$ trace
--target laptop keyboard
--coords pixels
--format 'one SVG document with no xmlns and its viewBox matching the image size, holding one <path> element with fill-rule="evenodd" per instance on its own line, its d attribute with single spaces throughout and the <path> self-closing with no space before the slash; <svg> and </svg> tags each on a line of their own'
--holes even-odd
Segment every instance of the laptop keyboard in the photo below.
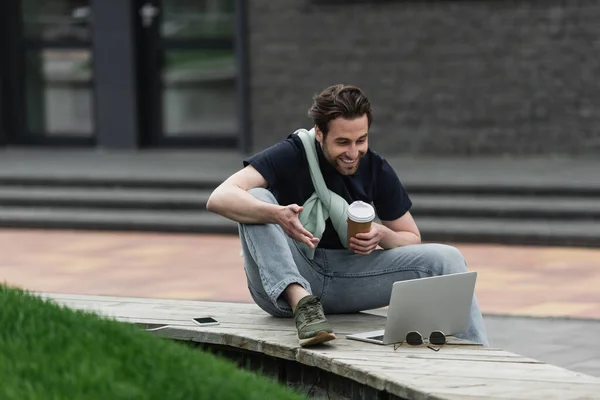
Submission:
<svg viewBox="0 0 600 400">
<path fill-rule="evenodd" d="M 380 336 L 376 336 L 368 337 L 368 339 L 375 340 L 383 341 L 384 336 L 382 335 L 378 335 Z"/>
</svg>

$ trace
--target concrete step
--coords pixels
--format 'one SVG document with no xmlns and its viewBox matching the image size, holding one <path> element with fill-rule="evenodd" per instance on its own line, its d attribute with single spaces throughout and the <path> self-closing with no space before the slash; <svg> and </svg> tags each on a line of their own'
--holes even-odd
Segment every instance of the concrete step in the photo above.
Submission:
<svg viewBox="0 0 600 400">
<path fill-rule="evenodd" d="M 27 186 L 23 187 L 11 186 L 0 186 L 0 206 L 69 208 L 74 209 L 109 209 L 203 211 L 211 191 L 198 189 L 154 189 L 127 187 L 61 187 Z M 438 216 L 472 218 L 517 218 L 540 219 L 593 219 L 600 220 L 600 198 L 578 197 L 513 196 L 433 194 L 416 194 L 411 196 L 414 206 L 412 211 L 415 216 Z"/>
<path fill-rule="evenodd" d="M 158 183 L 165 186 L 180 188 L 189 185 L 195 187 L 209 181 L 211 188 L 242 167 L 242 159 L 247 156 L 236 151 L 223 151 L 191 149 L 168 150 L 148 149 L 141 151 L 125 151 L 94 149 L 62 149 L 5 148 L 0 150 L 0 182 L 30 182 L 50 180 L 88 185 L 92 182 L 105 185 L 121 184 L 125 182 L 150 187 Z M 396 155 L 388 154 L 380 149 L 411 193 L 415 193 L 422 188 L 432 193 L 447 192 L 480 193 L 492 191 L 497 194 L 512 191 L 523 193 L 532 192 L 559 195 L 575 193 L 579 196 L 600 194 L 599 159 L 590 157 L 496 157 L 492 156 L 472 157 L 453 157 Z"/>
<path fill-rule="evenodd" d="M 485 182 L 481 181 L 471 182 L 450 181 L 444 182 L 412 181 L 408 181 L 403 184 L 410 194 L 417 194 L 438 195 L 442 194 L 463 195 L 486 195 L 495 196 L 499 195 L 530 196 L 581 197 L 600 197 L 600 187 L 589 187 L 579 184 L 571 184 L 567 182 L 554 183 L 542 182 L 535 183 L 529 182 L 526 186 L 517 182 Z"/>
<path fill-rule="evenodd" d="M 496 218 L 551 219 L 573 219 L 600 220 L 600 197 L 566 197 L 487 195 L 459 195 L 445 194 L 435 195 L 418 194 L 411 196 L 413 203 L 412 213 L 416 216 L 430 217 L 437 216 L 442 216 L 468 218 Z"/>
<path fill-rule="evenodd" d="M 217 172 L 198 171 L 197 175 L 157 176 L 145 174 L 104 174 L 90 175 L 73 173 L 52 175 L 41 172 L 26 174 L 7 174 L 0 171 L 0 186 L 19 187 L 25 187 L 120 188 L 169 189 L 200 190 L 212 190 L 228 177 L 229 171 Z M 458 177 L 454 180 L 446 180 L 442 181 L 422 179 L 406 179 L 402 181 L 410 194 L 423 194 L 436 195 L 440 194 L 511 195 L 545 196 L 582 197 L 600 197 L 600 186 L 568 181 L 555 182 L 545 181 L 522 183 L 518 181 L 480 180 L 462 180 Z"/>
<path fill-rule="evenodd" d="M 63 176 L 45 175 L 41 173 L 36 175 L 26 176 L 9 176 L 0 174 L 0 186 L 17 187 L 52 187 L 85 188 L 89 187 L 98 188 L 135 188 L 158 189 L 191 189 L 202 190 L 213 189 L 221 183 L 224 178 L 210 176 L 197 178 L 187 177 L 170 177 L 166 178 L 146 176 L 85 176 L 71 175 Z"/>
<path fill-rule="evenodd" d="M 33 186 L 0 186 L 0 206 L 5 206 L 71 208 L 101 208 L 171 210 L 204 210 L 211 191 L 207 190 L 181 189 L 156 189 L 125 187 L 65 187 L 61 186 L 55 187 Z"/>
<path fill-rule="evenodd" d="M 508 244 L 533 245 L 582 246 L 591 246 L 596 247 L 600 246 L 600 223 L 596 221 L 545 220 L 502 219 L 476 218 L 469 219 L 446 217 L 424 217 L 415 219 L 420 228 L 424 241 L 471 242 L 490 242 Z"/>
<path fill-rule="evenodd" d="M 137 210 L 76 210 L 45 208 L 0 207 L 0 226 L 4 227 L 105 230 L 124 231 L 142 231 L 200 233 L 237 234 L 237 224 L 229 220 L 208 212 Z M 600 246 L 600 224 L 596 221 L 581 221 L 559 220 L 530 221 L 519 219 L 458 218 L 440 217 L 417 217 L 416 221 L 421 230 L 424 241 L 465 242 L 490 242 L 512 244 L 526 244 L 576 246 Z"/>
<path fill-rule="evenodd" d="M 16 228 L 108 230 L 119 231 L 144 231 L 194 233 L 207 233 L 224 234 L 237 233 L 237 224 L 229 220 L 209 212 L 189 212 L 142 210 L 80 209 L 33 208 L 21 207 L 10 207 L 0 206 L 0 226 Z"/>
</svg>

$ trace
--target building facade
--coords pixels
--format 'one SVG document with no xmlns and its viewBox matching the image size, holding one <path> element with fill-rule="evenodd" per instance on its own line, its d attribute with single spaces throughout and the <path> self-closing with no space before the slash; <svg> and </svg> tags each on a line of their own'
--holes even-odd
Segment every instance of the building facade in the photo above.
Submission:
<svg viewBox="0 0 600 400">
<path fill-rule="evenodd" d="M 228 0 L 4 0 L 0 6 L 2 89 L 2 142 L 7 145 L 56 146 L 83 146 L 113 149 L 125 149 L 153 147 L 244 148 L 243 126 L 247 126 L 243 96 L 246 81 L 244 75 L 245 46 L 244 1 Z"/>
<path fill-rule="evenodd" d="M 372 146 L 393 154 L 465 156 L 496 155 L 528 156 L 535 155 L 596 156 L 600 154 L 600 6 L 596 0 L 447 1 L 329 0 L 3 0 L 0 12 L 0 142 L 4 145 L 84 146 L 110 149 L 163 147 L 230 148 L 249 153 L 273 144 L 298 128 L 311 126 L 306 114 L 314 93 L 333 83 L 346 83 L 361 86 L 372 100 L 375 118 L 371 138 Z"/>
</svg>

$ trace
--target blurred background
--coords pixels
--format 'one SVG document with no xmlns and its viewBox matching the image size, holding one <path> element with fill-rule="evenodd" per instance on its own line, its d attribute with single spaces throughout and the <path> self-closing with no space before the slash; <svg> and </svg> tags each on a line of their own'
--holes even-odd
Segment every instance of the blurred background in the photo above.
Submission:
<svg viewBox="0 0 600 400">
<path fill-rule="evenodd" d="M 185 146 L 201 149 L 218 147 L 250 152 L 275 143 L 295 127 L 309 124 L 305 114 L 313 94 L 337 81 L 362 86 L 373 102 L 377 122 L 373 127 L 372 145 L 391 154 L 458 156 L 595 156 L 600 150 L 599 117 L 596 107 L 600 62 L 595 56 L 599 45 L 595 1 L 564 2 L 559 0 L 506 2 L 502 1 L 351 1 L 317 0 L 290 1 L 182 0 L 125 1 L 109 0 L 5 0 L 1 6 L 3 143 L 8 144 L 77 145 L 105 149 Z"/>
<path fill-rule="evenodd" d="M 600 57 L 600 8 L 595 0 L 448 1 L 338 0 L 3 0 L 0 4 L 0 227 L 0 280 L 41 291 L 240 301 L 251 301 L 246 289 L 235 223 L 204 211 L 208 195 L 219 183 L 242 166 L 242 159 L 311 124 L 306 114 L 313 95 L 331 84 L 342 83 L 361 86 L 372 101 L 375 121 L 370 132 L 370 146 L 390 160 L 414 202 L 413 214 L 425 240 L 450 243 L 462 249 L 472 270 L 480 271 L 477 289 L 493 343 L 600 377 L 600 354 L 574 349 L 600 331 L 600 222 Z M 580 332 L 581 339 L 564 343 L 566 333 Z"/>
<path fill-rule="evenodd" d="M 103 186 L 84 179 L 101 175 L 107 187 L 129 187 L 144 175 L 147 188 L 198 189 L 196 193 L 170 192 L 170 204 L 159 203 L 160 193 L 135 193 L 128 204 L 139 212 L 152 204 L 166 213 L 147 222 L 162 230 L 236 232 L 235 226 L 203 214 L 205 197 L 216 184 L 240 167 L 243 156 L 262 150 L 312 122 L 306 116 L 313 95 L 334 82 L 362 86 L 373 103 L 375 120 L 370 137 L 371 146 L 388 158 L 416 201 L 414 211 L 428 239 L 483 241 L 524 244 L 599 245 L 600 230 L 595 221 L 600 217 L 600 177 L 595 167 L 600 151 L 600 112 L 592 105 L 598 103 L 600 62 L 596 54 L 600 46 L 594 2 L 532 1 L 345 1 L 323 0 L 292 1 L 178 0 L 145 1 L 133 0 L 8 0 L 0 5 L 0 148 L 5 149 L 3 170 L 20 184 L 27 178 L 48 187 L 56 184 L 57 175 L 70 177 L 60 185 Z M 97 190 L 93 204 L 107 227 L 126 228 L 116 194 Z M 81 211 L 74 193 L 61 191 L 60 204 L 74 209 L 61 217 L 62 224 L 83 225 L 91 216 L 69 217 Z M 195 224 L 184 228 L 175 218 L 185 212 Z M 19 196 L 13 205 L 30 204 Z M 44 205 L 58 205 L 57 197 Z"/>
</svg>

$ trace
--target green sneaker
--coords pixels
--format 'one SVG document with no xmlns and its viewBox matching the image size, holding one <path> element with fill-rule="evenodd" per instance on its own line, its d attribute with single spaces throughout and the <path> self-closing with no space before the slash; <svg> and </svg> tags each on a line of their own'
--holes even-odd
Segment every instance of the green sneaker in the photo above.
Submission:
<svg viewBox="0 0 600 400">
<path fill-rule="evenodd" d="M 325 318 L 322 306 L 318 298 L 312 295 L 308 295 L 300 300 L 294 312 L 294 318 L 298 332 L 298 336 L 301 346 L 310 346 L 326 342 L 335 339 L 336 337 L 329 322 Z"/>
</svg>

